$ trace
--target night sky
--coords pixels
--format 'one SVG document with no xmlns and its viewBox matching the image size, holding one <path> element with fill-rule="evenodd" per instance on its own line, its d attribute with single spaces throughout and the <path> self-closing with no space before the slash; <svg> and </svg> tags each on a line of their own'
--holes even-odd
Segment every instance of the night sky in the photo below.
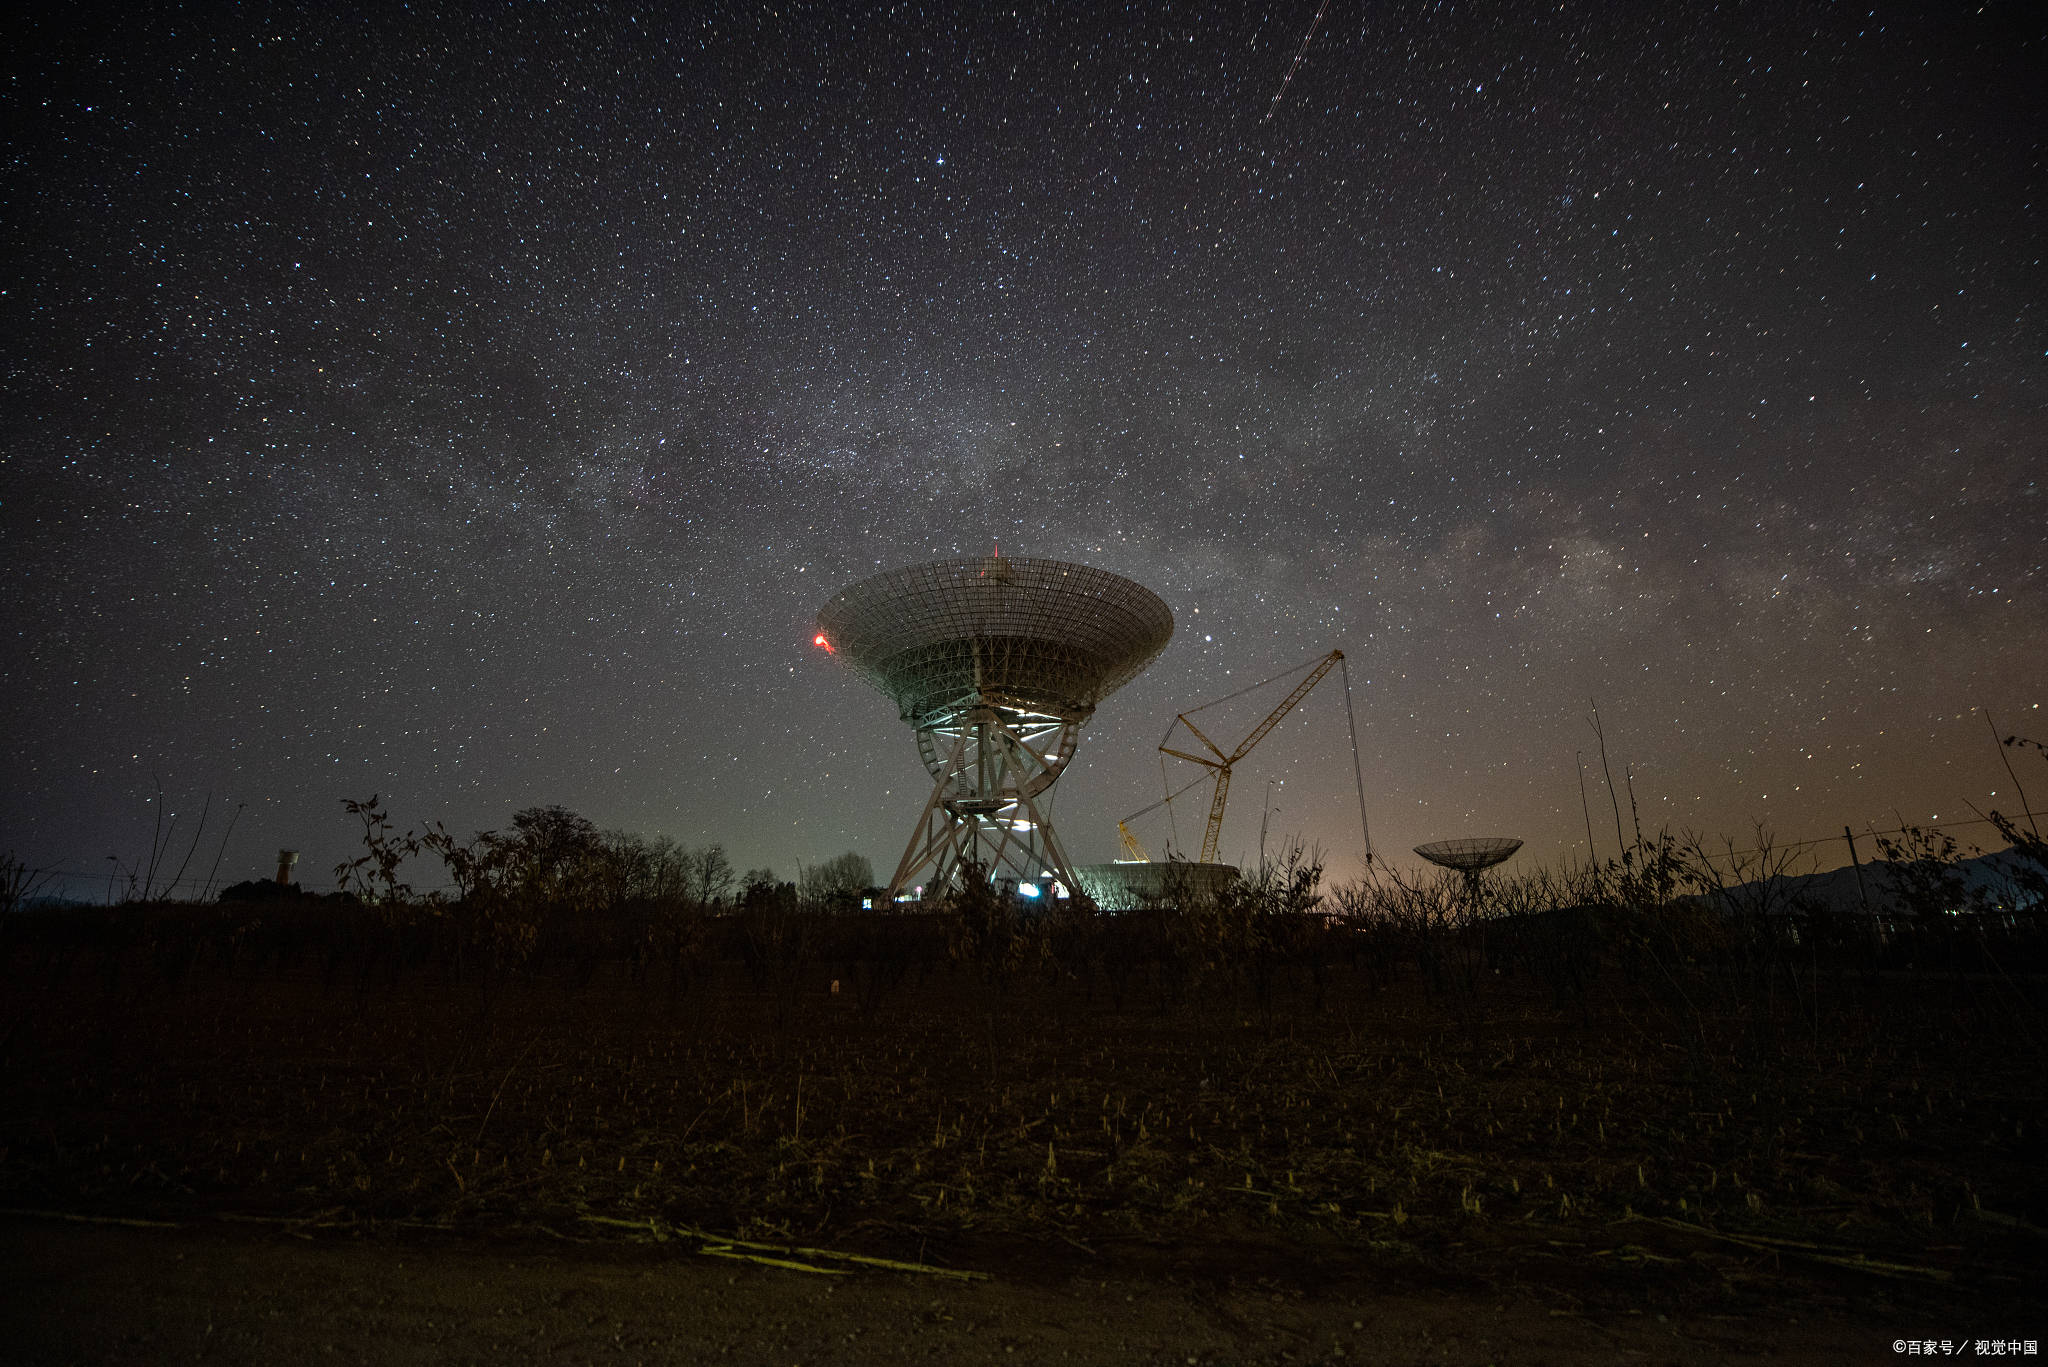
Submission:
<svg viewBox="0 0 2048 1367">
<path fill-rule="evenodd" d="M 853 848 L 887 875 L 926 791 L 895 709 L 810 644 L 813 613 L 839 587 L 888 566 L 991 549 L 1099 564 L 1153 588 L 1179 621 L 1167 652 L 1096 715 L 1053 810 L 1076 859 L 1111 858 L 1117 818 L 1161 794 L 1156 746 L 1175 712 L 1342 647 L 1349 657 L 1374 839 L 1384 853 L 1467 833 L 1523 836 L 1523 866 L 1586 854 L 1575 752 L 1584 751 L 1597 852 L 1615 853 L 1615 827 L 1586 710 L 1598 698 L 1616 784 L 1631 764 L 1643 827 L 1802 839 L 1886 827 L 2017 805 L 1985 723 L 2048 740 L 2048 608 L 2044 608 L 2043 21 L 2040 6 L 1432 4 L 1332 0 L 1277 105 L 1317 0 L 1270 4 L 478 6 L 40 8 L 6 33 L 0 484 L 0 845 L 87 896 L 148 851 L 160 778 L 181 855 L 208 792 L 215 806 L 192 877 L 242 803 L 221 881 L 269 874 L 277 846 L 303 848 L 302 882 L 325 887 L 354 838 L 340 799 L 380 794 L 400 826 L 503 827 L 518 807 L 559 802 L 606 826 L 727 845 L 739 866 L 797 867 Z M 1320 843 L 1349 878 L 1360 848 L 1341 690 L 1334 675 L 1238 770 L 1224 856 L 1255 852 L 1270 782 L 1273 831 Z M 1264 711 L 1256 694 L 1218 721 L 1239 735 Z M 1199 841 L 1199 789 L 1177 817 L 1182 844 Z"/>
</svg>

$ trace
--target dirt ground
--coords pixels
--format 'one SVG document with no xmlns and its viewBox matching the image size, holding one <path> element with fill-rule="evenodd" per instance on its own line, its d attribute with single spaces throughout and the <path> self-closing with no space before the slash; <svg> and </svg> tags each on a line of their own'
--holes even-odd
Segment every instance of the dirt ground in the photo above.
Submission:
<svg viewBox="0 0 2048 1367">
<path fill-rule="evenodd" d="M 1618 972 L 1568 1009 L 1520 979 L 1456 1000 L 1340 962 L 1282 983 L 1134 979 L 1129 992 L 1039 976 L 995 992 L 979 972 L 936 958 L 872 1012 L 828 983 L 856 973 L 816 954 L 784 990 L 715 955 L 686 983 L 598 962 L 584 975 L 552 963 L 501 981 L 441 962 L 378 958 L 352 938 L 198 956 L 177 910 L 76 945 L 1 944 L 0 1364 L 201 1362 L 1098 1363 L 1112 1364 L 1880 1362 L 1915 1344 L 2048 1339 L 2048 1208 L 2039 1047 L 2009 1003 L 1851 978 L 1824 1018 L 1740 1003 L 1709 1032 Z"/>
<path fill-rule="evenodd" d="M 1135 1249 L 1089 1256 L 993 1246 L 962 1251 L 995 1274 L 983 1282 L 869 1270 L 836 1277 L 741 1263 L 669 1246 L 331 1233 L 305 1238 L 271 1228 L 206 1224 L 153 1228 L 0 1217 L 0 1341 L 14 1364 L 296 1363 L 460 1363 L 1011 1364 L 1519 1363 L 1526 1364 L 1862 1363 L 1904 1358 L 1894 1340 L 2043 1337 L 2039 1299 L 2029 1311 L 1847 1275 L 1789 1284 L 1782 1299 L 1693 1309 L 1621 1268 L 1610 1285 L 1572 1290 L 1443 1268 L 1391 1270 L 1337 1252 L 1308 1264 L 1270 1248 Z"/>
</svg>

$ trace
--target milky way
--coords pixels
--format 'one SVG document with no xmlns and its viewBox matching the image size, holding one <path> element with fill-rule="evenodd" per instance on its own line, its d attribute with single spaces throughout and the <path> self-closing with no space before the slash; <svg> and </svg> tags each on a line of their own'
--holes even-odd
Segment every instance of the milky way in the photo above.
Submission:
<svg viewBox="0 0 2048 1367">
<path fill-rule="evenodd" d="M 890 866 L 923 798 L 922 770 L 891 706 L 810 645 L 812 613 L 837 588 L 884 566 L 990 548 L 1099 564 L 1154 588 L 1180 623 L 1166 654 L 1097 715 L 1054 813 L 1078 859 L 1109 858 L 1118 817 L 1160 795 L 1155 745 L 1176 711 L 1341 646 L 1350 658 L 1374 838 L 1386 851 L 1465 833 L 1521 835 L 1540 861 L 1586 855 L 1576 756 L 1585 751 L 1596 853 L 1616 848 L 1587 702 L 1598 698 L 1616 785 L 1631 771 L 1643 827 L 1805 839 L 2016 805 L 1984 721 L 2047 740 L 2044 603 L 2041 19 L 2037 6 L 1336 4 L 1267 120 L 1315 5 L 511 7 L 470 12 L 157 6 L 16 20 L 6 67 L 5 341 L 1 845 L 83 893 L 149 848 L 159 779 L 184 843 L 205 797 L 240 816 L 223 873 L 248 877 L 293 845 L 312 884 L 349 850 L 341 798 L 382 795 L 400 825 L 503 826 L 515 808 L 545 802 L 782 870 L 854 848 Z M 1255 849 L 1262 815 L 1353 869 L 1359 841 L 1340 689 L 1328 683 L 1240 769 L 1224 853 Z"/>
</svg>

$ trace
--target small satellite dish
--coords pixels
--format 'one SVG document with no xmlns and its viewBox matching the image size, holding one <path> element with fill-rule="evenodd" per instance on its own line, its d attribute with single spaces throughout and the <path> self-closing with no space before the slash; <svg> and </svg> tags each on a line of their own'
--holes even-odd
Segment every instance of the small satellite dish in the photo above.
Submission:
<svg viewBox="0 0 2048 1367">
<path fill-rule="evenodd" d="M 1523 841 L 1517 838 L 1493 837 L 1468 837 L 1422 844 L 1414 847 L 1414 853 L 1442 867 L 1473 875 L 1502 863 L 1521 848 Z"/>
</svg>

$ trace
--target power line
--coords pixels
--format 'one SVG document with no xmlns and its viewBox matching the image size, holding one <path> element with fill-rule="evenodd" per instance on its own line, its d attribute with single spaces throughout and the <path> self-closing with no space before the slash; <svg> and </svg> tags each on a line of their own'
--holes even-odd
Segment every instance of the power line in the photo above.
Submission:
<svg viewBox="0 0 2048 1367">
<path fill-rule="evenodd" d="M 1973 819 L 1903 825 L 1882 830 L 1866 825 L 1865 833 L 1875 837 L 1905 834 L 1918 831 L 1937 830 L 1998 824 L 1990 816 Z M 1792 851 L 1833 843 L 1844 838 L 1838 834 L 1791 841 L 1764 847 L 1724 850 L 1717 852 L 1706 852 L 1711 859 L 1739 855 L 1756 854 L 1779 850 Z M 1999 819 L 2010 820 L 2048 815 L 2048 811 L 2025 810 L 2008 817 L 2001 813 Z"/>
</svg>

